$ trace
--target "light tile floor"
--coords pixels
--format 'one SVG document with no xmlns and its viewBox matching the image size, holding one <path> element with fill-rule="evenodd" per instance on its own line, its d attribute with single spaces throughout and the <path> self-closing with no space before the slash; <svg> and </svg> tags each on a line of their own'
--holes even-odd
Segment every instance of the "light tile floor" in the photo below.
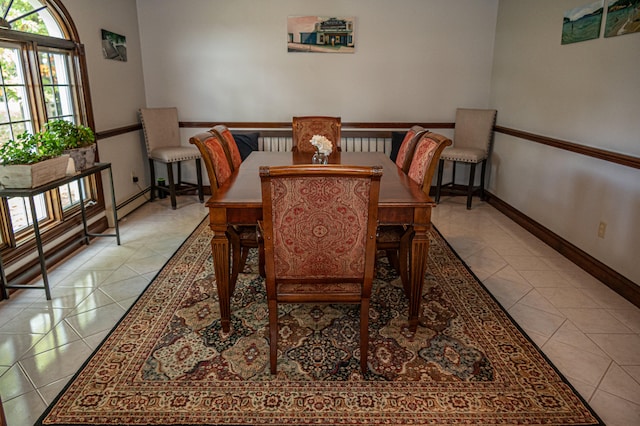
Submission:
<svg viewBox="0 0 640 426">
<path fill-rule="evenodd" d="M 466 211 L 464 198 L 451 197 L 444 200 L 433 212 L 433 223 L 502 305 L 605 421 L 609 426 L 640 425 L 640 310 L 571 263 L 490 206 L 474 199 L 473 210 Z M 180 197 L 177 211 L 170 210 L 167 199 L 149 203 L 120 220 L 122 245 L 117 247 L 114 238 L 96 239 L 50 272 L 53 300 L 46 301 L 43 290 L 22 290 L 13 294 L 10 301 L 0 301 L 0 392 L 10 426 L 32 425 L 135 300 L 139 294 L 206 214 L 206 208 L 193 197 Z"/>
</svg>

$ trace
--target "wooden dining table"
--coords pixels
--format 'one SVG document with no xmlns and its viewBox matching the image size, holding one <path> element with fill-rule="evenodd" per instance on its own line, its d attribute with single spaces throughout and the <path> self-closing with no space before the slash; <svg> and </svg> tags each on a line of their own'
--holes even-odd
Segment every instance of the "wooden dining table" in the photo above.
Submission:
<svg viewBox="0 0 640 426">
<path fill-rule="evenodd" d="M 231 297 L 230 242 L 227 235 L 227 226 L 232 225 L 252 225 L 262 218 L 262 201 L 259 171 L 260 166 L 278 166 L 311 163 L 311 153 L 253 151 L 233 174 L 214 194 L 205 204 L 209 209 L 210 228 L 213 232 L 211 245 L 219 302 L 222 329 L 225 333 L 230 331 L 231 306 Z M 416 234 L 411 241 L 410 260 L 410 278 L 408 324 L 411 331 L 415 331 L 418 323 L 424 278 L 426 271 L 429 246 L 428 232 L 431 226 L 431 210 L 436 203 L 385 154 L 380 152 L 334 152 L 329 157 L 329 163 L 336 164 L 367 166 L 380 165 L 383 169 L 379 197 L 378 221 L 380 225 L 412 225 Z"/>
</svg>

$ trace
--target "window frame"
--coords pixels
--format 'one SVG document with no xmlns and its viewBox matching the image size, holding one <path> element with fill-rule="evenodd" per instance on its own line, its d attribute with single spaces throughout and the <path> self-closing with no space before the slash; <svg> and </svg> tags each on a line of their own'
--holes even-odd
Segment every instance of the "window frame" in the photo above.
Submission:
<svg viewBox="0 0 640 426">
<path fill-rule="evenodd" d="M 46 0 L 47 10 L 56 21 L 64 38 L 55 37 L 0 28 L 0 41 L 20 48 L 21 58 L 25 67 L 25 77 L 28 87 L 29 105 L 34 132 L 40 130 L 47 120 L 47 108 L 39 61 L 41 53 L 54 54 L 63 53 L 65 57 L 73 106 L 75 122 L 95 129 L 84 46 L 80 43 L 77 31 L 68 12 L 60 0 Z M 39 222 L 43 245 L 65 238 L 46 255 L 63 252 L 78 239 L 77 235 L 83 232 L 75 230 L 81 222 L 81 209 L 78 203 L 72 204 L 66 209 L 62 208 L 60 191 L 56 189 L 48 193 L 44 201 L 48 207 L 48 218 L 43 222 Z M 0 201 L 0 251 L 5 268 L 33 253 L 35 246 L 32 225 L 15 233 L 13 232 L 7 198 Z M 101 176 L 95 176 L 84 180 L 86 214 L 88 219 L 106 212 Z M 108 226 L 105 216 L 93 225 L 96 231 L 105 230 Z M 19 274 L 38 262 L 36 260 L 19 267 Z"/>
</svg>

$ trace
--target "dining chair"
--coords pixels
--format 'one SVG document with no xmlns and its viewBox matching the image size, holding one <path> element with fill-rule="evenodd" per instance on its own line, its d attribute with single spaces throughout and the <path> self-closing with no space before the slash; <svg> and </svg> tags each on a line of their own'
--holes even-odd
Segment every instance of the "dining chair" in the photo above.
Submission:
<svg viewBox="0 0 640 426">
<path fill-rule="evenodd" d="M 259 170 L 263 204 L 263 220 L 258 222 L 264 239 L 267 296 L 269 313 L 270 369 L 272 374 L 277 373 L 278 303 L 343 303 L 360 305 L 360 365 L 363 375 L 367 370 L 369 308 L 374 269 L 376 248 L 375 243 L 380 182 L 382 167 L 331 165 L 295 165 L 291 166 L 261 166 Z"/>
<path fill-rule="evenodd" d="M 341 117 L 315 116 L 300 116 L 298 117 L 293 117 L 292 121 L 293 143 L 292 150 L 304 152 L 315 152 L 316 148 L 309 142 L 314 135 L 319 135 L 324 136 L 332 142 L 334 151 L 340 151 L 341 137 Z"/>
<path fill-rule="evenodd" d="M 219 136 L 211 130 L 191 136 L 189 142 L 197 147 L 202 156 L 209 179 L 212 193 L 228 180 L 233 172 L 232 166 L 229 162 L 229 155 Z M 238 275 L 244 268 L 248 254 L 250 248 L 259 248 L 259 267 L 260 275 L 264 277 L 264 257 L 257 233 L 257 224 L 242 225 L 228 226 L 227 233 L 231 244 L 232 268 L 230 283 L 230 294 L 232 294 L 236 284 Z"/>
<path fill-rule="evenodd" d="M 240 167 L 242 160 L 239 149 L 234 137 L 229 129 L 224 124 L 220 124 L 213 127 L 210 131 L 216 134 L 224 146 L 228 155 L 228 160 L 234 170 Z"/>
<path fill-rule="evenodd" d="M 472 197 L 475 192 L 480 192 L 481 199 L 485 200 L 485 182 L 486 164 L 491 151 L 493 138 L 493 131 L 496 119 L 497 109 L 470 109 L 458 108 L 456 114 L 453 146 L 444 150 L 439 161 L 435 200 L 439 204 L 442 187 L 446 187 L 451 194 L 467 195 L 467 209 L 471 209 Z M 465 189 L 456 188 L 455 181 L 456 166 L 458 162 L 469 164 L 469 180 Z M 453 161 L 452 181 L 446 184 L 442 183 L 445 161 Z M 479 187 L 475 186 L 476 167 L 477 163 L 481 163 L 481 177 Z"/>
<path fill-rule="evenodd" d="M 407 132 L 399 148 L 395 163 L 399 167 L 406 173 L 408 172 L 414 153 L 416 144 L 420 138 L 427 130 L 420 126 L 416 125 L 410 128 Z"/>
<path fill-rule="evenodd" d="M 411 163 L 407 173 L 410 178 L 420 185 L 423 191 L 428 195 L 438 161 L 444 149 L 453 143 L 450 139 L 440 134 L 427 131 L 422 133 L 415 147 Z M 410 286 L 409 279 L 409 260 L 411 241 L 413 237 L 413 227 L 404 225 L 379 225 L 377 240 L 377 249 L 385 251 L 389 262 L 399 274 L 406 293 L 408 294 Z"/>
<path fill-rule="evenodd" d="M 144 134 L 146 148 L 149 161 L 151 186 L 150 202 L 155 199 L 156 191 L 167 192 L 170 196 L 172 210 L 177 208 L 176 195 L 197 190 L 199 201 L 204 203 L 204 196 L 202 184 L 201 154 L 194 146 L 181 146 L 177 108 L 171 107 L 169 108 L 141 108 L 139 112 Z M 181 163 L 190 160 L 195 160 L 196 166 L 197 184 L 182 182 Z M 157 184 L 155 176 L 155 162 L 164 163 L 167 167 L 168 188 Z M 174 164 L 177 164 L 177 180 L 174 179 Z"/>
</svg>

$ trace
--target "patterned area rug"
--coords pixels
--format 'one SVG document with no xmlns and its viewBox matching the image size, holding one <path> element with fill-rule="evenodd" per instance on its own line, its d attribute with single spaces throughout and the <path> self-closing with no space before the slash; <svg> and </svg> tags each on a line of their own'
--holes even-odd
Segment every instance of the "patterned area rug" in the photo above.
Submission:
<svg viewBox="0 0 640 426">
<path fill-rule="evenodd" d="M 240 275 L 232 304 L 232 333 L 226 334 L 221 331 L 210 249 L 211 234 L 206 221 L 199 226 L 38 422 L 45 425 L 139 425 L 270 424 L 413 425 L 436 424 L 585 425 L 600 424 L 599 419 L 499 306 L 435 230 L 431 234 L 431 245 L 422 305 L 422 324 L 414 335 L 406 329 L 408 304 L 398 277 L 381 252 L 370 310 L 369 373 L 363 377 L 359 368 L 358 307 L 346 306 L 283 305 L 280 314 L 278 377 L 269 374 L 266 294 L 263 281 L 257 273 L 257 253 L 251 253 L 244 273 Z"/>
</svg>

